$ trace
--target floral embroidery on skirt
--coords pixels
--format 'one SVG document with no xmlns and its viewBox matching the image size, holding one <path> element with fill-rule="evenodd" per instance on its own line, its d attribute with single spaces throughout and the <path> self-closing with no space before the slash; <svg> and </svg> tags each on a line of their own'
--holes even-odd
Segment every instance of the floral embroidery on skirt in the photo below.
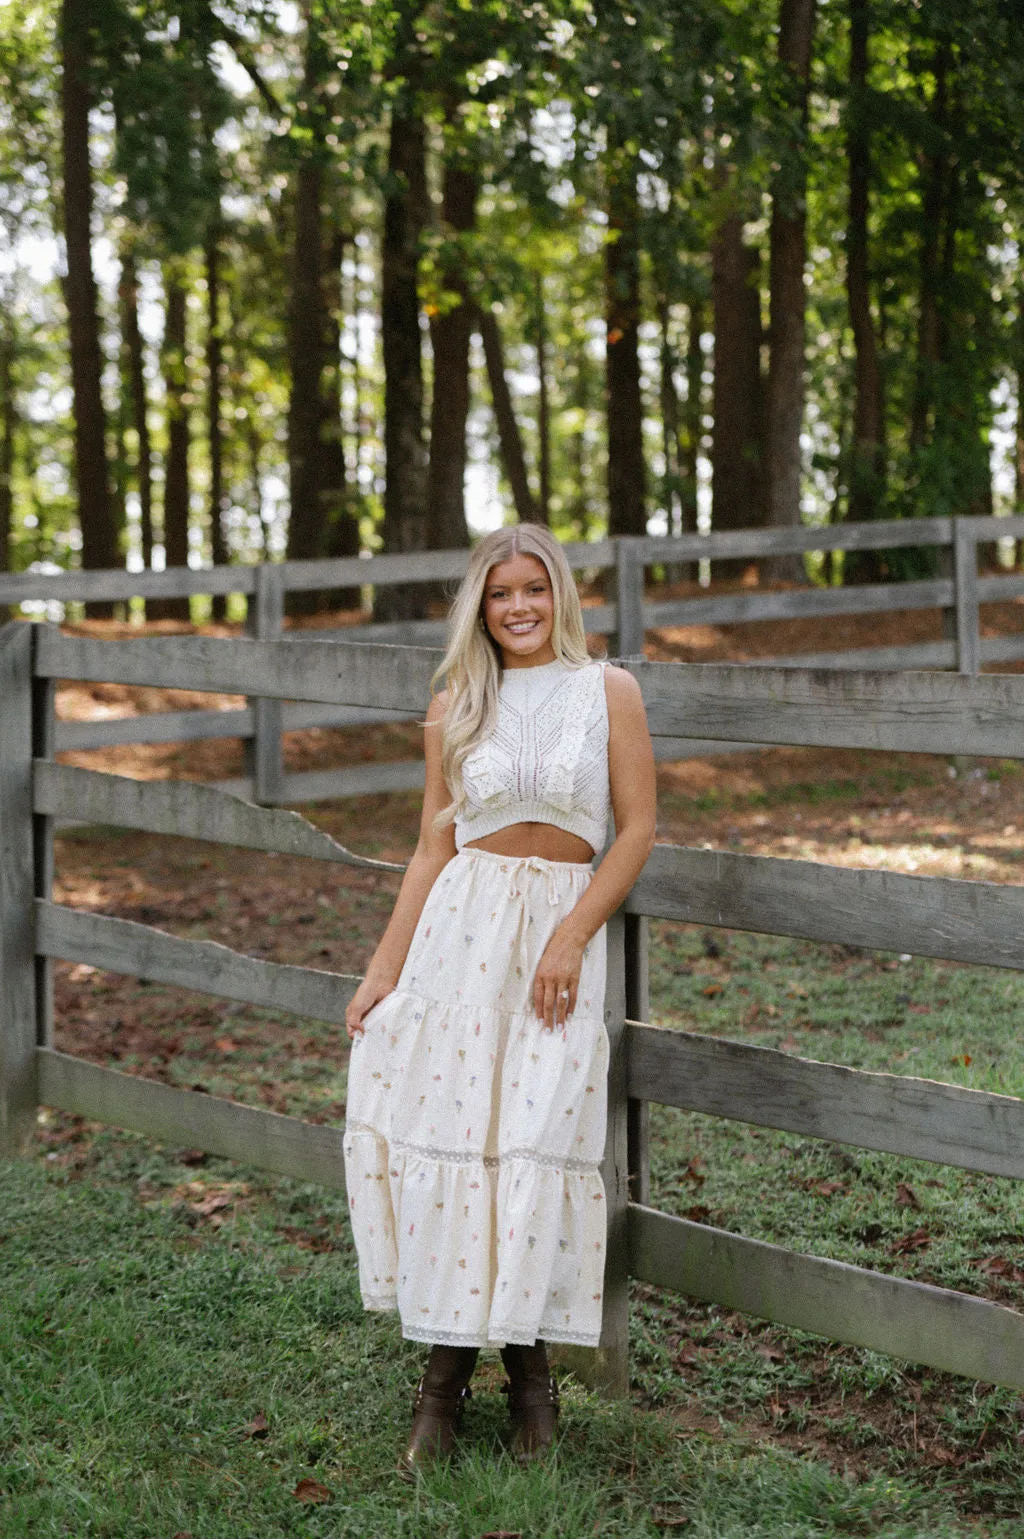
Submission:
<svg viewBox="0 0 1024 1539">
<path fill-rule="evenodd" d="M 353 1045 L 349 1073 L 345 1146 L 346 1177 L 363 1301 L 368 1310 L 398 1309 L 405 1337 L 456 1346 L 553 1341 L 596 1346 L 600 1334 L 606 1223 L 604 1190 L 598 1168 L 604 1147 L 608 1045 L 604 1026 L 605 938 L 603 929 L 586 948 L 576 1010 L 564 1027 L 545 1033 L 533 1010 L 532 989 L 536 967 L 550 935 L 583 894 L 592 876 L 588 866 L 463 849 L 443 870 L 427 900 L 396 990 L 373 1008 Z"/>
</svg>

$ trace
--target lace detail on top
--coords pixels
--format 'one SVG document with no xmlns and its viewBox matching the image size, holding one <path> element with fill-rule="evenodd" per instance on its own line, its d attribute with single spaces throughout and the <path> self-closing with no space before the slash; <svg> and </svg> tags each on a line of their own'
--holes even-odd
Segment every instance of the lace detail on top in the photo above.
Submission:
<svg viewBox="0 0 1024 1539">
<path fill-rule="evenodd" d="M 455 823 L 457 848 L 521 821 L 547 822 L 583 838 L 597 851 L 604 843 L 609 811 L 608 756 L 608 721 L 604 685 L 604 664 L 596 663 L 574 670 L 557 661 L 535 668 L 505 669 L 501 683 L 496 724 L 490 736 L 478 744 L 463 763 L 463 782 L 467 800 Z"/>
</svg>

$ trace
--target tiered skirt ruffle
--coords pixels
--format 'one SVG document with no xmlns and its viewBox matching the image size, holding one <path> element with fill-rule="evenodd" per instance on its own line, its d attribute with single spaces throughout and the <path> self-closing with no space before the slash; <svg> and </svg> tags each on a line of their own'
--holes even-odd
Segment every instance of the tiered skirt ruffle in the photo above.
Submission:
<svg viewBox="0 0 1024 1539">
<path fill-rule="evenodd" d="M 543 1340 L 596 1346 L 600 1334 L 606 1224 L 604 1190 L 598 1168 L 604 1146 L 608 1047 L 603 1018 L 605 966 L 603 931 L 586 948 L 576 1010 L 565 1026 L 546 1033 L 532 1010 L 534 972 L 549 938 L 590 883 L 590 866 L 464 850 L 441 873 L 424 908 L 397 988 L 370 1012 L 353 1046 L 349 1075 L 345 1148 L 346 1175 L 363 1300 L 367 1309 L 398 1309 L 406 1338 L 467 1347 Z"/>
</svg>

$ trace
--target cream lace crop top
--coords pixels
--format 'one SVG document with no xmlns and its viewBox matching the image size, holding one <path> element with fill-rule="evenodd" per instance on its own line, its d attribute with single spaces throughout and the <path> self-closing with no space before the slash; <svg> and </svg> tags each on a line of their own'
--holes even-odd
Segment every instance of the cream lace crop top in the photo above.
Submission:
<svg viewBox="0 0 1024 1539">
<path fill-rule="evenodd" d="M 507 669 L 503 672 L 495 729 L 467 757 L 462 767 L 466 801 L 454 824 L 457 849 L 518 822 L 544 822 L 580 836 L 598 852 L 605 843 L 609 811 L 608 719 L 602 663 L 572 669 L 558 660 L 539 666 Z"/>
</svg>

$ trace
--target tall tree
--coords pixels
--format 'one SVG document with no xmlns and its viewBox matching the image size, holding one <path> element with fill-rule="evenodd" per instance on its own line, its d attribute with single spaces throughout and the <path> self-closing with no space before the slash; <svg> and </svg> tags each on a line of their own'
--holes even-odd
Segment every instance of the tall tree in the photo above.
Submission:
<svg viewBox="0 0 1024 1539">
<path fill-rule="evenodd" d="M 90 158 L 90 98 L 89 73 L 94 12 L 87 0 L 62 0 L 60 18 L 62 73 L 63 220 L 67 259 L 64 288 L 68 314 L 75 425 L 75 476 L 82 541 L 82 563 L 85 568 L 100 569 L 119 565 L 117 531 L 111 497 L 106 450 L 106 423 L 101 384 L 102 364 L 97 293 L 92 260 L 92 222 L 93 194 Z M 92 613 L 110 613 L 110 605 L 94 604 Z"/>
<path fill-rule="evenodd" d="M 712 528 L 716 531 L 760 526 L 764 522 L 766 510 L 762 411 L 760 257 L 757 249 L 745 243 L 743 213 L 731 208 L 718 224 L 711 247 L 714 326 L 714 355 L 712 481 Z M 720 566 L 731 570 L 732 562 Z"/>
<path fill-rule="evenodd" d="M 295 178 L 293 267 L 288 319 L 288 343 L 290 382 L 288 421 L 288 448 L 291 500 L 287 550 L 289 559 L 314 559 L 325 554 L 324 488 L 325 476 L 322 435 L 324 413 L 323 384 L 328 319 L 325 312 L 323 195 L 324 159 L 323 128 L 319 97 L 324 82 L 326 59 L 313 7 L 306 5 L 305 63 L 300 118 L 303 129 Z M 293 595 L 297 603 L 306 595 Z"/>
<path fill-rule="evenodd" d="M 136 488 L 139 500 L 141 552 L 144 566 L 148 569 L 152 564 L 153 538 L 152 451 L 149 420 L 144 348 L 139 319 L 138 290 L 138 268 L 133 242 L 128 238 L 122 247 L 119 298 L 122 348 L 122 368 L 131 405 L 131 418 L 136 440 L 135 471 Z"/>
<path fill-rule="evenodd" d="M 189 476 L 190 426 L 187 335 L 187 290 L 181 259 L 172 259 L 165 264 L 165 327 L 162 358 L 166 407 L 166 449 L 163 506 L 163 542 L 166 567 L 187 567 L 189 556 L 190 491 Z M 162 599 L 150 605 L 148 610 L 162 618 L 189 620 L 190 609 L 188 597 Z"/>
<path fill-rule="evenodd" d="M 418 274 L 423 233 L 428 217 L 425 126 L 412 101 L 395 107 L 390 124 L 388 158 L 388 194 L 385 202 L 381 278 L 381 328 L 385 383 L 385 440 L 386 484 L 384 496 L 383 540 L 386 551 L 420 551 L 428 548 L 427 499 L 427 454 L 424 439 L 424 400 Z M 374 612 L 379 620 L 413 619 L 423 614 L 423 594 L 413 585 L 394 585 L 377 592 Z"/>
<path fill-rule="evenodd" d="M 816 0 L 780 0 L 778 40 L 779 105 L 787 139 L 778 173 L 773 177 L 769 267 L 770 307 L 767 412 L 769 522 L 777 527 L 800 523 L 802 468 L 801 439 L 805 394 L 805 309 L 807 132 L 810 79 Z M 802 577 L 800 558 L 780 558 L 770 565 L 777 575 Z"/>
<path fill-rule="evenodd" d="M 608 215 L 609 237 L 605 248 L 606 356 L 609 528 L 610 535 L 642 535 L 646 533 L 645 465 L 639 349 L 640 295 L 639 212 L 635 147 L 618 139 L 612 132 L 608 158 Z"/>
<path fill-rule="evenodd" d="M 848 518 L 857 521 L 882 516 L 885 496 L 884 477 L 885 414 L 882 379 L 870 296 L 868 223 L 871 170 L 871 123 L 869 107 L 869 44 L 871 0 L 849 0 L 850 55 L 850 88 L 847 116 L 848 213 L 846 247 L 846 285 L 855 356 L 853 428 L 850 452 Z"/>
<path fill-rule="evenodd" d="M 209 466 L 209 516 L 211 555 L 214 566 L 226 566 L 229 556 L 225 525 L 224 429 L 223 416 L 224 368 L 221 230 L 219 221 L 214 220 L 208 230 L 204 247 L 207 311 L 206 344 L 206 419 Z M 226 594 L 214 595 L 212 612 L 214 619 L 223 620 L 226 614 Z"/>
<path fill-rule="evenodd" d="M 428 541 L 432 548 L 458 548 L 470 543 L 465 509 L 466 427 L 470 403 L 469 353 L 475 313 L 467 283 L 459 237 L 472 231 L 476 222 L 477 172 L 458 147 L 450 144 L 443 170 L 441 215 L 446 243 L 442 267 L 442 304 L 431 317 L 430 328 L 433 357 L 433 385 L 430 422 L 430 452 L 428 482 Z"/>
</svg>

